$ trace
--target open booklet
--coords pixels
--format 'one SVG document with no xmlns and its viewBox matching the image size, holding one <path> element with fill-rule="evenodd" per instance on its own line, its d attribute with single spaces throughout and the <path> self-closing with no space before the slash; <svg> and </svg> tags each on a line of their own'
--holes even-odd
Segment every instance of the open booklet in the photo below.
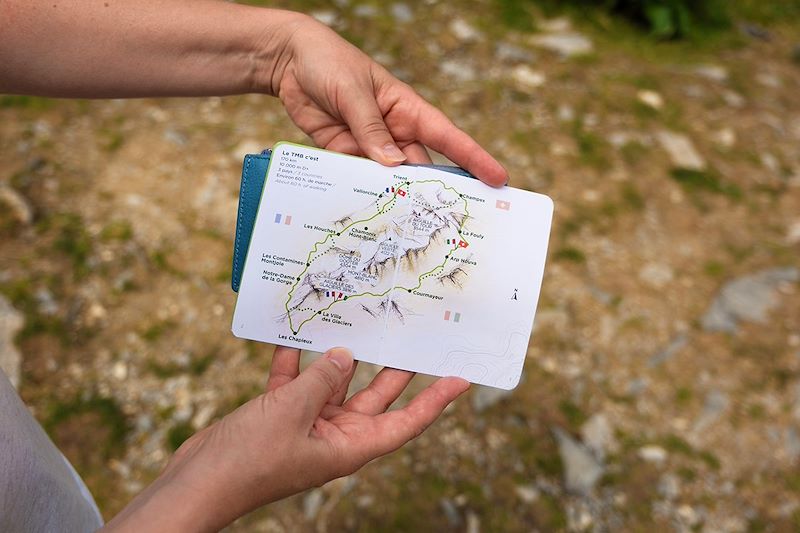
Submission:
<svg viewBox="0 0 800 533">
<path fill-rule="evenodd" d="M 274 147 L 247 255 L 231 330 L 238 337 L 321 352 L 336 346 L 350 347 L 356 359 L 380 365 L 440 376 L 455 375 L 477 383 L 510 390 L 519 382 L 531 332 L 542 280 L 553 209 L 552 201 L 546 196 L 509 187 L 494 189 L 474 179 L 431 168 L 412 166 L 385 167 L 369 160 L 290 143 L 279 143 Z"/>
</svg>

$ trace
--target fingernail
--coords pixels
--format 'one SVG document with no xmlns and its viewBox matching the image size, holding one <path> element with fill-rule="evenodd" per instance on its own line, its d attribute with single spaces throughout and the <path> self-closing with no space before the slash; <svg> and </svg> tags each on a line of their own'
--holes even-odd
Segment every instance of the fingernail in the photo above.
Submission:
<svg viewBox="0 0 800 533">
<path fill-rule="evenodd" d="M 393 143 L 387 143 L 382 149 L 383 154 L 389 161 L 394 162 L 402 162 L 407 159 L 406 155 Z"/>
<path fill-rule="evenodd" d="M 326 357 L 339 368 L 342 372 L 348 372 L 351 368 L 353 364 L 353 359 L 352 352 L 346 348 L 338 347 L 340 348 L 334 348 L 327 352 Z"/>
</svg>

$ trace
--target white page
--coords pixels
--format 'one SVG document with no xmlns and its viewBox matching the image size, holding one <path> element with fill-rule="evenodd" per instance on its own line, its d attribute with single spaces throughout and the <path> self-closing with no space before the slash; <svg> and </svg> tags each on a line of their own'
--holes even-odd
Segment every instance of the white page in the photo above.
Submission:
<svg viewBox="0 0 800 533">
<path fill-rule="evenodd" d="M 517 385 L 526 353 L 542 279 L 553 208 L 549 197 L 508 187 L 493 189 L 478 181 L 439 170 L 407 166 L 388 168 L 371 161 L 288 143 L 279 143 L 274 150 L 244 269 L 231 331 L 239 337 L 318 351 L 346 345 L 358 360 L 435 375 L 458 375 L 473 382 L 508 389 Z"/>
</svg>

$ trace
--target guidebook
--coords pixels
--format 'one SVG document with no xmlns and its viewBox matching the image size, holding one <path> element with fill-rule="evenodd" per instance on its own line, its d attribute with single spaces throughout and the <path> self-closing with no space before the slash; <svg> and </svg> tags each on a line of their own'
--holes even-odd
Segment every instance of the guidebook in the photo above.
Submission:
<svg viewBox="0 0 800 533">
<path fill-rule="evenodd" d="M 338 345 L 350 348 L 357 360 L 436 376 L 459 376 L 476 383 L 510 390 L 518 384 L 529 343 L 542 281 L 554 203 L 547 196 L 510 187 L 492 188 L 473 178 L 426 166 L 386 167 L 369 160 L 282 141 L 273 148 L 244 265 L 231 331 L 238 337 L 321 352 Z"/>
</svg>

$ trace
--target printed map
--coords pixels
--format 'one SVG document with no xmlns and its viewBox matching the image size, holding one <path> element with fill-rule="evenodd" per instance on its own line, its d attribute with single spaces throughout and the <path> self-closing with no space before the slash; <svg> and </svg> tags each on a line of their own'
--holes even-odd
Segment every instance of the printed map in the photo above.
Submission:
<svg viewBox="0 0 800 533">
<path fill-rule="evenodd" d="M 553 203 L 545 196 L 510 188 L 493 189 L 476 180 L 425 167 L 383 167 L 372 161 L 282 142 L 273 153 L 243 275 L 232 330 L 239 337 L 319 351 L 339 345 L 351 348 L 357 359 L 433 375 L 459 375 L 474 382 L 505 388 L 515 387 L 522 370 L 542 278 Z"/>
</svg>

